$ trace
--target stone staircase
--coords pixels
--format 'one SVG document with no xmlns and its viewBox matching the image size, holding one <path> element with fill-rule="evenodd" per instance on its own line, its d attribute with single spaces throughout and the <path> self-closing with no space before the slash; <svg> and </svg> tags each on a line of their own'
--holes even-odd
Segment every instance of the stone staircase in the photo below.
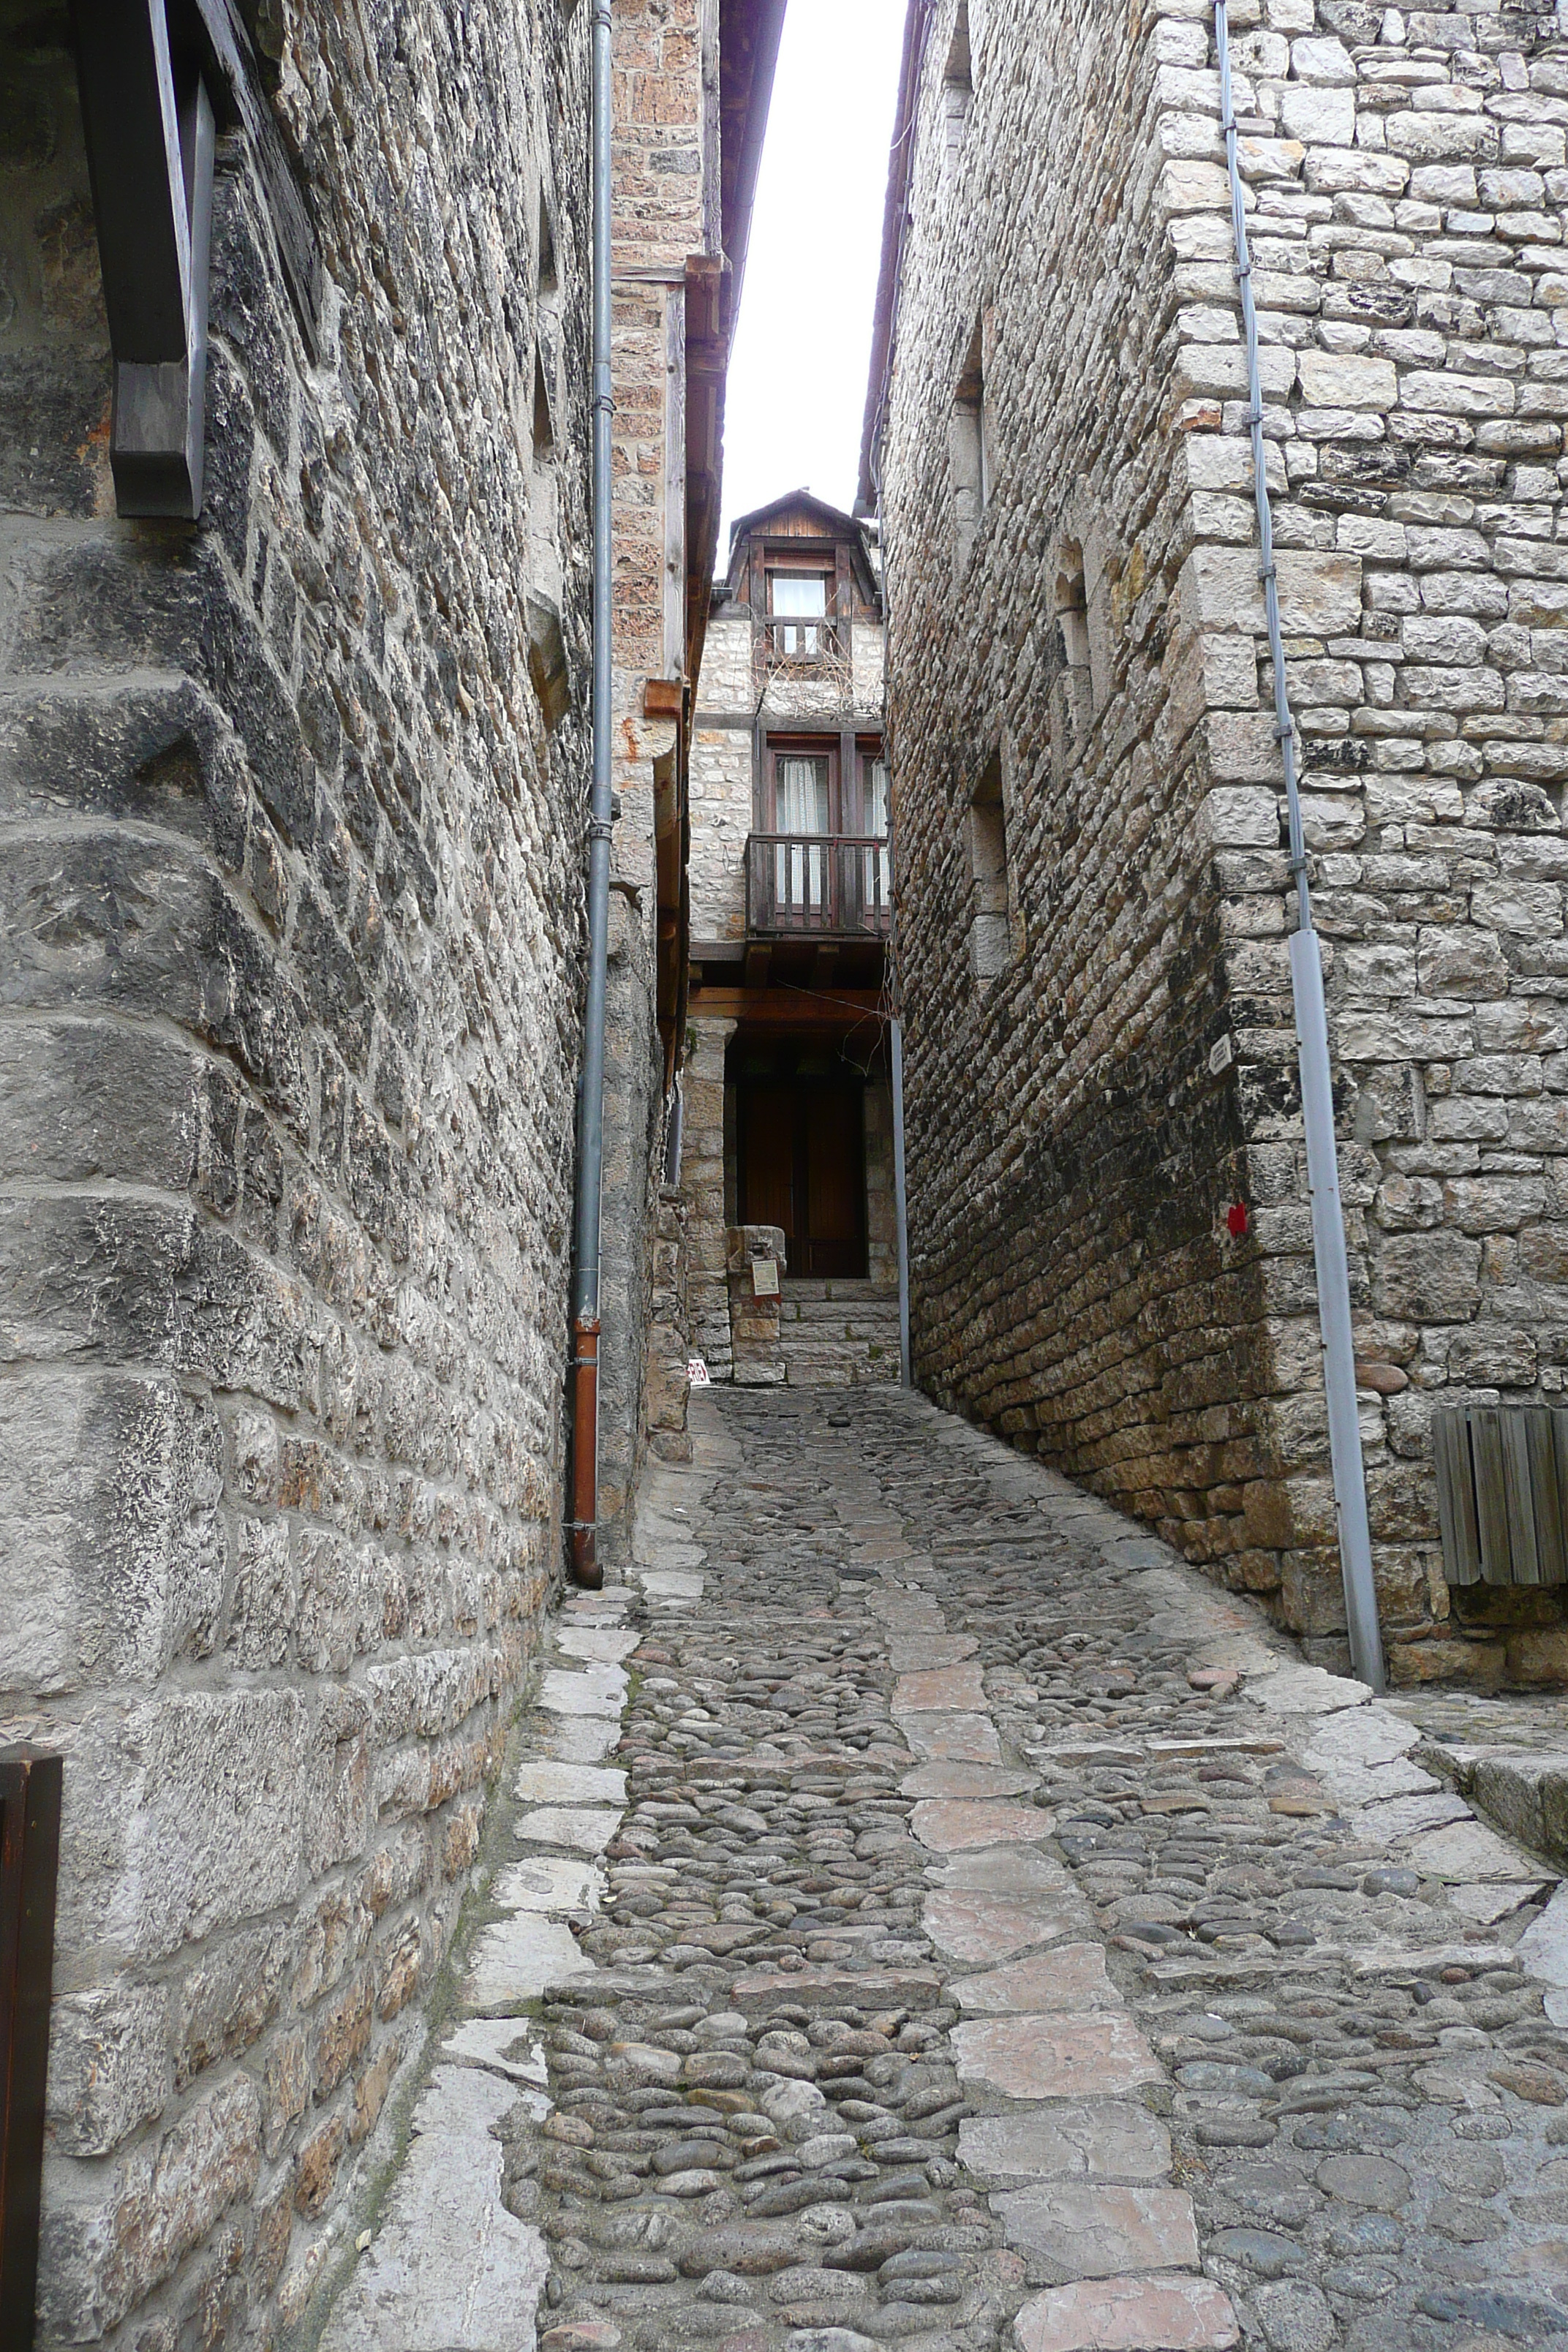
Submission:
<svg viewBox="0 0 1568 2352">
<path fill-rule="evenodd" d="M 900 1375 L 900 1334 L 897 1294 L 864 1279 L 784 1277 L 783 1285 L 778 1344 L 789 1386 L 844 1387 L 883 1382 L 897 1384 Z"/>
</svg>

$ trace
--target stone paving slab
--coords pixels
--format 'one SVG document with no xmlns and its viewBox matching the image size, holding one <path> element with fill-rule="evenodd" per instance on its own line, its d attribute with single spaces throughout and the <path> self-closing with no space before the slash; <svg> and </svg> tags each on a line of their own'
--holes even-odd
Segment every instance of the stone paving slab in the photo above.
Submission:
<svg viewBox="0 0 1568 2352">
<path fill-rule="evenodd" d="M 545 2249 L 538 2340 L 559 2352 L 1223 2352 L 1242 2338 L 1258 2352 L 1568 2352 L 1568 1918 L 1549 1863 L 1474 1815 L 1464 1769 L 1429 1770 L 1436 1734 L 1357 1685 L 1307 1666 L 1248 1602 L 1215 1590 L 1091 1496 L 899 1391 L 708 1394 L 694 1402 L 695 1461 L 658 1470 L 627 1588 L 569 1602 L 519 1772 L 507 1853 L 468 1963 L 471 1993 L 512 2014 L 463 2014 L 442 2052 L 516 2102 L 497 2122 L 500 2210 Z M 401 2262 L 397 2196 L 374 2242 L 379 2263 Z"/>
<path fill-rule="evenodd" d="M 492 2133 L 517 2105 L 516 2089 L 487 2070 L 448 2065 L 438 2070 L 418 2105 L 409 2155 L 396 2180 L 387 2217 L 333 2313 L 323 2343 L 326 2352 L 533 2352 L 535 2311 L 549 2265 L 545 2242 L 538 2229 L 516 2220 L 501 2203 L 502 2147 Z"/>
</svg>

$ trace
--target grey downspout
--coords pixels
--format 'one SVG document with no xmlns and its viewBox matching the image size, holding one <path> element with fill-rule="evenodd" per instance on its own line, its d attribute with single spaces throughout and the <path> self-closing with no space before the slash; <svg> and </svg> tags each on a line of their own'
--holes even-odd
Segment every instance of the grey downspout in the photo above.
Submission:
<svg viewBox="0 0 1568 2352">
<path fill-rule="evenodd" d="M 1332 1476 L 1350 1643 L 1355 1674 L 1376 1691 L 1386 1685 L 1377 1609 L 1355 1382 L 1347 1260 L 1334 1130 L 1330 1050 L 1318 939 L 1313 927 L 1299 790 L 1294 728 L 1288 700 L 1263 427 L 1258 339 L 1234 108 L 1226 0 L 1215 0 L 1215 22 L 1238 280 L 1248 367 L 1248 415 L 1253 456 L 1259 561 L 1275 691 L 1276 730 L 1285 767 L 1290 870 L 1297 892 L 1297 924 L 1289 944 Z"/>
<path fill-rule="evenodd" d="M 592 226 L 593 555 L 592 780 L 588 831 L 588 961 L 574 1209 L 572 1302 L 572 1572 L 577 1585 L 594 1591 L 603 1586 L 603 1570 L 597 1559 L 599 1291 L 609 872 L 612 835 L 611 443 L 611 294 L 612 37 L 611 0 L 595 0 L 592 26 L 593 223 Z"/>
<path fill-rule="evenodd" d="M 890 1021 L 890 1052 L 892 1091 L 894 1173 L 901 1383 L 906 1389 L 912 1386 L 910 1346 L 910 1287 L 905 1153 L 903 1064 L 900 1018 L 895 1017 Z"/>
</svg>

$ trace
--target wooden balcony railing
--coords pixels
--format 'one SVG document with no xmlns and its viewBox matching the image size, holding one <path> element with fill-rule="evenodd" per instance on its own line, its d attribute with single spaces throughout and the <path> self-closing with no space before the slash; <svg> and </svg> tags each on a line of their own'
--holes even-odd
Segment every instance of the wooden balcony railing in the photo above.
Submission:
<svg viewBox="0 0 1568 2352">
<path fill-rule="evenodd" d="M 891 924 L 891 851 L 886 837 L 753 835 L 747 840 L 747 935 L 759 939 L 805 937 L 816 939 L 886 938 Z"/>
<path fill-rule="evenodd" d="M 796 667 L 808 667 L 832 660 L 847 661 L 850 656 L 851 627 L 849 620 L 831 615 L 813 616 L 768 615 L 755 620 L 755 649 L 758 665 L 764 669 Z"/>
</svg>

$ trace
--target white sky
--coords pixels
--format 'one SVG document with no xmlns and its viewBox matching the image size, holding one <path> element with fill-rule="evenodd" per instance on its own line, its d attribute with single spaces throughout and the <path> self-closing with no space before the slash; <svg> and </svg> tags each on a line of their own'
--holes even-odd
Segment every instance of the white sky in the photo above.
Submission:
<svg viewBox="0 0 1568 2352">
<path fill-rule="evenodd" d="M 905 0 L 788 0 L 763 161 L 727 400 L 724 519 L 719 562 L 725 567 L 731 520 L 801 485 L 843 509 L 853 505 L 879 262 L 882 213 Z"/>
</svg>

